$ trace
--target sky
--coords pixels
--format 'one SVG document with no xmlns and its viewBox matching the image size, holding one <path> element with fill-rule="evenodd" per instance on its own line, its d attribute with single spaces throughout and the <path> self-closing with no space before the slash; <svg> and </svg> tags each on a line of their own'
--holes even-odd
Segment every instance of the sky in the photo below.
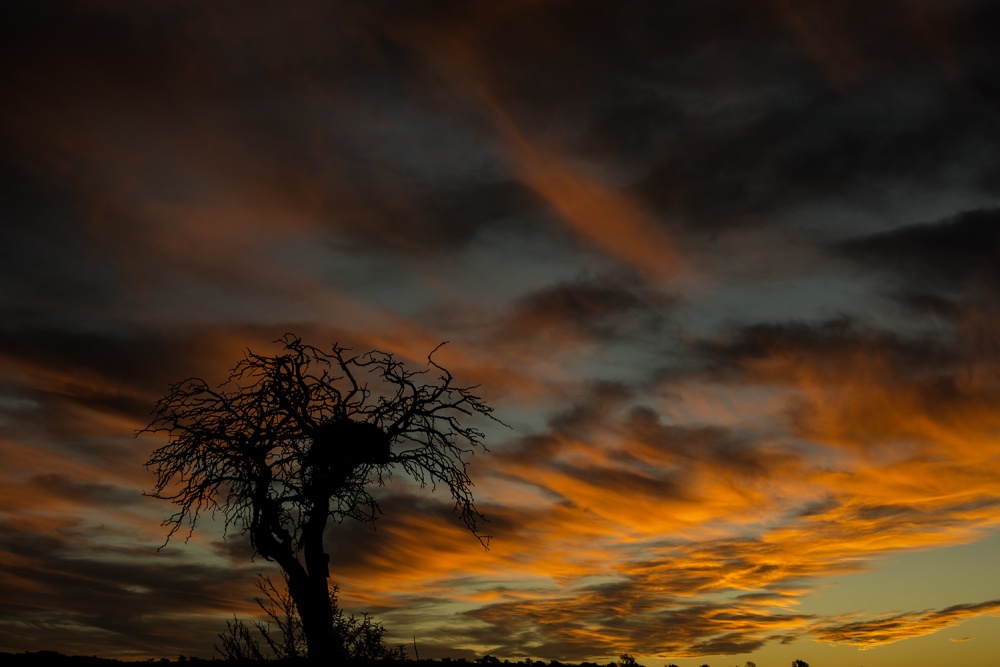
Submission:
<svg viewBox="0 0 1000 667">
<path fill-rule="evenodd" d="M 510 659 L 609 660 L 626 651 L 648 665 L 786 665 L 798 657 L 816 667 L 993 666 L 1000 646 L 1000 90 L 999 4 L 984 0 L 760 1 L 254 2 L 52 2 L 0 4 L 0 651 L 52 650 L 110 657 L 211 656 L 227 618 L 252 618 L 255 575 L 274 568 L 252 554 L 247 538 L 205 517 L 189 539 L 165 541 L 170 504 L 147 496 L 156 479 L 143 465 L 165 436 L 137 433 L 172 382 L 194 376 L 219 384 L 247 350 L 272 355 L 288 331 L 316 346 L 388 351 L 418 370 L 433 358 L 482 396 L 508 426 L 480 422 L 489 451 L 475 455 L 470 472 L 491 540 L 487 551 L 453 514 L 449 498 L 396 477 L 378 492 L 384 514 L 375 525 L 348 522 L 330 527 L 331 571 L 345 609 L 383 621 L 391 642 L 417 646 L 421 657 L 492 655 Z"/>
</svg>

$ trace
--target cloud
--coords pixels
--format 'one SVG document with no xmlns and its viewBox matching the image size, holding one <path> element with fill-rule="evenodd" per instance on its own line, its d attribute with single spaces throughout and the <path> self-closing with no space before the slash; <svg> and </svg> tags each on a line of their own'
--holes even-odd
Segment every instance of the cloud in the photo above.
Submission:
<svg viewBox="0 0 1000 667">
<path fill-rule="evenodd" d="M 559 651 L 569 659 L 584 659 L 595 654 L 612 655 L 635 650 L 644 654 L 679 658 L 712 655 L 735 655 L 751 652 L 805 624 L 809 617 L 790 614 L 770 614 L 738 605 L 695 604 L 679 605 L 667 601 L 646 599 L 636 588 L 605 586 L 580 591 L 574 597 L 524 603 L 503 603 L 486 606 L 472 613 L 473 617 L 490 625 L 482 631 L 480 641 L 487 643 L 501 637 L 508 639 L 495 651 L 507 655 L 534 654 L 549 655 Z"/>
<path fill-rule="evenodd" d="M 955 605 L 944 609 L 913 612 L 867 620 L 831 625 L 819 625 L 811 632 L 818 640 L 853 645 L 865 650 L 897 642 L 909 638 L 927 635 L 958 624 L 968 619 L 1000 609 L 1000 601 L 995 600 L 980 603 Z"/>
<path fill-rule="evenodd" d="M 726 340 L 700 344 L 708 368 L 702 375 L 669 375 L 670 397 L 684 399 L 687 383 L 706 384 L 722 393 L 760 386 L 782 398 L 761 431 L 745 423 L 729 428 L 678 422 L 684 407 L 655 402 L 635 385 L 599 382 L 577 392 L 575 402 L 550 419 L 547 429 L 495 454 L 493 475 L 535 491 L 531 520 L 513 513 L 491 552 L 505 563 L 502 571 L 547 574 L 556 584 L 542 582 L 517 594 L 497 587 L 494 594 L 501 599 L 469 614 L 493 628 L 510 628 L 510 654 L 577 656 L 584 645 L 599 646 L 608 654 L 639 648 L 652 654 L 678 656 L 744 652 L 771 642 L 809 635 L 813 621 L 788 611 L 824 577 L 861 571 L 886 554 L 974 540 L 985 527 L 995 525 L 995 472 L 987 461 L 993 442 L 992 389 L 952 384 L 956 368 L 967 362 L 960 351 L 932 339 L 867 328 L 846 319 L 814 324 L 757 325 L 735 330 Z M 681 626 L 684 618 L 691 635 L 667 641 L 663 628 Z M 728 600 L 689 618 L 684 613 L 703 608 L 705 597 L 722 595 Z M 604 577 L 608 584 L 591 585 L 587 577 Z M 748 529 L 753 537 L 733 538 L 731 534 Z M 468 642 L 485 642 L 486 634 L 470 636 Z"/>
<path fill-rule="evenodd" d="M 593 344 L 610 345 L 618 342 L 662 335 L 672 302 L 668 296 L 651 289 L 641 281 L 627 276 L 587 276 L 576 280 L 553 284 L 523 295 L 516 299 L 510 312 L 497 329 L 503 333 L 501 338 L 515 341 L 520 346 L 533 339 L 555 351 L 562 353 L 576 344 Z"/>
<path fill-rule="evenodd" d="M 424 22 L 396 28 L 395 34 L 425 60 L 448 89 L 495 128 L 495 140 L 517 178 L 541 198 L 561 222 L 581 240 L 635 271 L 650 276 L 673 276 L 683 267 L 684 262 L 674 242 L 658 220 L 638 201 L 600 175 L 595 165 L 589 169 L 577 165 L 572 153 L 561 151 L 529 129 L 539 110 L 521 106 L 509 96 L 520 83 L 529 85 L 534 73 L 520 68 L 528 63 L 517 63 L 513 72 L 495 68 L 492 36 L 514 26 L 524 30 L 528 43 L 522 43 L 515 62 L 521 59 L 528 44 L 550 44 L 554 35 L 561 32 L 558 22 L 551 24 L 553 32 L 542 32 L 536 22 L 540 19 L 548 25 L 546 16 L 526 16 L 521 7 L 458 13 L 450 21 Z"/>
<path fill-rule="evenodd" d="M 108 484 L 97 483 L 73 479 L 63 474 L 53 473 L 36 475 L 30 481 L 30 485 L 35 487 L 35 492 L 44 491 L 71 501 L 78 505 L 112 505 L 117 506 L 138 501 L 138 495 L 131 489 L 125 489 Z"/>
<path fill-rule="evenodd" d="M 836 251 L 868 268 L 892 274 L 906 281 L 907 286 L 919 285 L 928 290 L 944 289 L 946 294 L 955 290 L 963 291 L 977 286 L 992 291 L 1000 278 L 994 258 L 1000 245 L 1000 209 L 979 209 L 961 213 L 951 218 L 938 222 L 904 226 L 889 231 L 845 241 L 834 247 Z"/>
<path fill-rule="evenodd" d="M 272 333 L 238 326 L 229 331 L 181 326 L 153 331 L 127 326 L 105 331 L 50 326 L 10 328 L 0 332 L 0 358 L 5 362 L 0 380 L 10 391 L 28 399 L 19 409 L 5 411 L 12 424 L 33 425 L 64 434 L 84 435 L 88 429 L 110 427 L 117 434 L 133 432 L 147 423 L 154 403 L 180 375 L 201 375 L 221 381 L 242 354 L 241 346 L 248 341 L 261 341 Z M 98 419 L 93 415 L 104 415 L 104 424 Z"/>
<path fill-rule="evenodd" d="M 65 521 L 50 522 L 44 526 L 23 521 L 4 521 L 0 552 L 3 571 L 0 581 L 8 593 L 0 605 L 0 622 L 10 650 L 27 651 L 55 645 L 65 652 L 98 652 L 110 657 L 139 657 L 169 651 L 210 657 L 212 637 L 204 632 L 205 619 L 213 618 L 220 626 L 233 611 L 246 612 L 253 610 L 246 587 L 248 568 L 195 564 L 177 554 L 155 557 L 155 544 L 140 545 L 133 542 L 125 549 L 109 541 L 114 532 Z M 240 602 L 239 590 L 244 590 L 245 599 Z M 119 545 L 128 542 L 117 535 Z"/>
<path fill-rule="evenodd" d="M 465 556 L 457 530 L 454 543 L 425 537 L 439 534 L 448 521 L 432 526 L 406 510 L 379 527 L 377 550 L 359 549 L 345 574 L 345 582 L 364 576 L 370 589 L 437 597 L 449 589 L 451 596 L 478 603 L 467 617 L 490 624 L 483 631 L 463 630 L 455 638 L 506 655 L 555 655 L 568 658 L 632 650 L 679 657 L 748 651 L 768 643 L 806 635 L 814 620 L 791 612 L 799 598 L 824 577 L 861 571 L 874 559 L 887 553 L 973 539 L 977 526 L 991 525 L 998 501 L 984 485 L 973 491 L 968 470 L 957 457 L 952 472 L 942 477 L 940 463 L 934 462 L 939 487 L 928 493 L 927 472 L 921 461 L 872 468 L 862 460 L 845 459 L 845 470 L 831 470 L 789 447 L 765 447 L 724 430 L 664 425 L 656 411 L 632 405 L 639 395 L 627 386 L 604 383 L 581 393 L 578 403 L 551 420 L 548 434 L 523 439 L 519 448 L 496 452 L 492 475 L 518 484 L 504 491 L 490 484 L 490 515 L 504 517 L 488 557 Z M 411 554 L 410 540 L 424 540 L 431 553 L 420 568 L 411 569 L 386 554 Z M 753 526 L 758 535 L 750 538 L 721 537 L 739 526 Z M 523 489 L 536 489 L 528 513 L 516 506 Z M 728 601 L 706 605 L 705 597 L 722 595 Z M 533 584 L 512 589 L 508 583 L 520 578 Z M 497 646 L 496 633 L 502 627 L 506 642 Z M 396 595 L 395 609 L 402 609 L 407 598 Z"/>
<path fill-rule="evenodd" d="M 977 80 L 962 80 L 954 73 L 990 67 L 995 55 L 968 47 L 982 25 L 976 11 L 990 11 L 983 6 L 956 11 L 923 4 L 917 9 L 896 2 L 873 13 L 860 4 L 812 5 L 778 2 L 764 12 L 728 5 L 691 9 L 671 22 L 685 31 L 642 55 L 656 68 L 650 73 L 637 63 L 626 81 L 616 80 L 621 89 L 594 129 L 598 151 L 641 166 L 634 190 L 660 217 L 692 234 L 715 233 L 737 225 L 772 225 L 783 215 L 818 202 L 850 199 L 852 206 L 877 207 L 880 194 L 903 188 L 963 186 L 969 181 L 943 170 L 943 164 L 962 164 L 962 171 L 980 180 L 992 169 L 993 159 L 978 147 L 994 144 L 987 105 L 982 104 Z M 892 38 L 885 42 L 882 24 L 893 24 Z M 650 20 L 647 30 L 660 31 L 663 25 Z M 641 57 L 626 50 L 618 58 Z M 724 27 L 712 19 L 733 21 Z M 630 43 L 647 45 L 634 35 Z"/>
<path fill-rule="evenodd" d="M 988 356 L 973 355 L 977 346 L 974 340 L 967 348 L 960 337 L 957 343 L 921 334 L 908 336 L 858 326 L 845 319 L 816 324 L 753 325 L 739 330 L 725 342 L 707 342 L 702 346 L 712 367 L 741 381 L 796 389 L 787 408 L 802 435 L 856 447 L 875 448 L 897 443 L 905 447 L 949 443 L 962 450 L 962 441 L 992 441 L 990 434 L 994 417 L 987 406 L 995 400 L 998 388 L 994 382 L 981 379 L 996 362 Z"/>
</svg>

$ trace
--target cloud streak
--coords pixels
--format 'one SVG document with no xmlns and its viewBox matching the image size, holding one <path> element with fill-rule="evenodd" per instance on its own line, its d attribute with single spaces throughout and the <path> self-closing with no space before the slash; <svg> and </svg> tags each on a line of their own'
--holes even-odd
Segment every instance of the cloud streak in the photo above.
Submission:
<svg viewBox="0 0 1000 667">
<path fill-rule="evenodd" d="M 854 645 L 866 650 L 905 639 L 934 633 L 960 623 L 965 619 L 995 612 L 1000 606 L 1000 601 L 995 600 L 980 603 L 956 605 L 943 609 L 909 613 L 869 620 L 822 627 L 816 630 L 816 635 L 820 640 Z M 956 642 L 968 641 L 970 638 L 951 639 Z"/>
</svg>

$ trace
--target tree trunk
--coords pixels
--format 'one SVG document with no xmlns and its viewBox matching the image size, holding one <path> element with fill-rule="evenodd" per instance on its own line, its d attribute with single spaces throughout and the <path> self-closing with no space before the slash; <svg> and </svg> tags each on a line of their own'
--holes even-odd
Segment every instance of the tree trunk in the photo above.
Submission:
<svg viewBox="0 0 1000 667">
<path fill-rule="evenodd" d="M 266 486 L 262 485 L 255 507 L 257 514 L 251 528 L 255 547 L 262 556 L 277 563 L 287 575 L 289 592 L 298 611 L 306 641 L 309 661 L 313 664 L 335 664 L 347 655 L 342 639 L 337 636 L 333 624 L 333 613 L 328 584 L 328 556 L 325 552 L 322 539 L 328 516 L 329 499 L 315 492 L 302 529 L 302 548 L 304 564 L 297 558 L 291 534 L 281 526 L 279 507 L 266 497 Z"/>
<path fill-rule="evenodd" d="M 313 664 L 334 665 L 346 657 L 342 643 L 336 635 L 333 625 L 333 610 L 325 577 L 320 583 L 314 577 L 298 575 L 294 578 L 289 576 L 289 592 L 295 602 L 301 621 L 307 644 L 308 660 Z"/>
<path fill-rule="evenodd" d="M 333 608 L 328 585 L 327 555 L 323 551 L 320 541 L 320 553 L 306 554 L 305 560 L 310 566 L 308 570 L 297 559 L 289 544 L 271 539 L 267 545 L 271 548 L 266 552 L 258 547 L 261 554 L 276 561 L 287 576 L 289 593 L 298 611 L 306 641 L 308 657 L 311 663 L 328 665 L 346 657 L 346 651 L 341 638 L 337 636 L 333 623 Z M 265 540 L 257 539 L 258 545 Z"/>
<path fill-rule="evenodd" d="M 301 548 L 305 567 L 299 586 L 301 598 L 292 595 L 298 607 L 307 642 L 309 660 L 314 664 L 330 664 L 331 659 L 339 661 L 347 657 L 343 639 L 337 636 L 333 623 L 333 610 L 329 590 L 329 557 L 324 548 L 323 537 L 329 514 L 329 490 L 322 488 L 312 488 L 307 490 L 310 497 L 310 504 L 302 528 Z"/>
</svg>

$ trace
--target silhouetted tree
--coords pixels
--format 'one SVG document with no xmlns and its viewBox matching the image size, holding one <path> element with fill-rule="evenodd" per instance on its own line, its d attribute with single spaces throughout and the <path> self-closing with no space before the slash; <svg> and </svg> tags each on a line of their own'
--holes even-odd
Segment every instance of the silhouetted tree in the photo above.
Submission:
<svg viewBox="0 0 1000 667">
<path fill-rule="evenodd" d="M 259 639 L 254 632 L 254 628 L 248 625 L 234 615 L 233 621 L 226 621 L 226 630 L 218 635 L 222 645 L 216 645 L 215 650 L 227 660 L 243 663 L 262 661 L 266 659 L 263 653 Z"/>
<path fill-rule="evenodd" d="M 619 655 L 619 659 L 617 663 L 617 667 L 645 667 L 638 662 L 635 657 L 627 653 L 623 653 Z"/>
<path fill-rule="evenodd" d="M 799 659 L 797 659 L 792 661 L 792 667 L 809 667 L 809 665 L 806 661 Z"/>
<path fill-rule="evenodd" d="M 227 632 L 219 635 L 223 649 L 215 648 L 225 657 L 231 659 L 239 659 L 240 652 L 235 653 L 229 649 L 235 644 L 241 647 L 243 652 L 257 653 L 263 656 L 265 652 L 257 641 L 257 648 L 247 651 L 249 642 L 261 638 L 275 658 L 297 659 L 306 655 L 307 648 L 301 622 L 294 602 L 287 590 L 287 576 L 284 590 L 279 590 L 268 576 L 258 575 L 257 587 L 261 594 L 253 599 L 267 617 L 267 622 L 256 621 L 251 624 L 257 631 L 257 637 L 251 639 L 242 622 L 235 618 L 233 624 L 227 623 Z M 271 634 L 271 623 L 273 623 L 280 638 L 275 639 Z M 331 595 L 331 604 L 337 616 L 336 597 Z"/>
<path fill-rule="evenodd" d="M 473 387 L 455 387 L 451 374 L 428 357 L 428 370 L 410 370 L 392 355 L 375 350 L 355 356 L 335 343 L 329 352 L 304 344 L 298 337 L 288 333 L 278 341 L 284 348 L 272 357 L 247 351 L 223 385 L 213 389 L 202 379 L 190 378 L 175 384 L 155 406 L 151 423 L 142 432 L 167 433 L 169 442 L 154 451 L 146 465 L 158 478 L 150 495 L 173 502 L 180 508 L 163 523 L 169 527 L 167 541 L 184 526 L 190 535 L 203 511 L 223 516 L 226 531 L 236 529 L 249 536 L 254 553 L 281 566 L 301 622 L 310 659 L 325 662 L 343 657 L 344 649 L 336 630 L 328 586 L 329 558 L 322 539 L 329 520 L 375 520 L 381 510 L 369 487 L 398 470 L 424 485 L 447 487 L 464 525 L 486 545 L 489 538 L 480 532 L 484 516 L 475 508 L 467 458 L 482 446 L 482 432 L 460 422 L 479 413 L 497 421 Z"/>
</svg>

